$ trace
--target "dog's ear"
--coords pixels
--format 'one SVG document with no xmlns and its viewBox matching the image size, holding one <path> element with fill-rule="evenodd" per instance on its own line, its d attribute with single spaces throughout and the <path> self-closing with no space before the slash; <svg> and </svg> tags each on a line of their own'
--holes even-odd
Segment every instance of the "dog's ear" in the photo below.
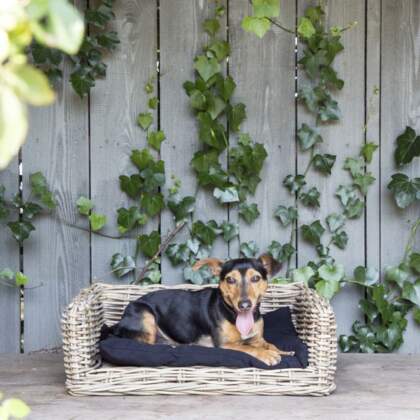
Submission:
<svg viewBox="0 0 420 420">
<path fill-rule="evenodd" d="M 270 277 L 274 276 L 278 271 L 280 271 L 282 264 L 272 257 L 271 255 L 267 254 L 262 254 L 258 259 L 263 265 L 267 272 Z"/>
<path fill-rule="evenodd" d="M 213 274 L 213 275 L 218 276 L 220 275 L 221 269 L 224 262 L 225 261 L 215 258 L 207 258 L 198 261 L 193 265 L 192 269 L 196 271 L 198 270 L 205 265 L 209 266 Z"/>
</svg>

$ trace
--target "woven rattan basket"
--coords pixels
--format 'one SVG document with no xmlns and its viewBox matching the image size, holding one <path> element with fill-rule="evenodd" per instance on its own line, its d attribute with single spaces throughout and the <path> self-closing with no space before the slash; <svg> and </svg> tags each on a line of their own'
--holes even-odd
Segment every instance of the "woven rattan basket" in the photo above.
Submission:
<svg viewBox="0 0 420 420">
<path fill-rule="evenodd" d="M 159 368 L 116 367 L 102 363 L 99 353 L 98 346 L 101 328 L 103 324 L 111 325 L 119 320 L 126 305 L 131 301 L 148 292 L 165 288 L 165 286 L 148 286 L 112 285 L 97 283 L 81 292 L 73 301 L 64 313 L 62 322 L 64 358 L 66 377 L 66 386 L 69 393 L 75 395 L 152 395 L 157 394 L 174 395 L 178 394 L 299 395 L 308 395 L 321 396 L 330 394 L 335 388 L 334 377 L 336 366 L 336 325 L 333 312 L 329 304 L 312 290 L 302 284 L 270 285 L 262 303 L 262 313 L 288 305 L 292 311 L 293 321 L 299 335 L 309 346 L 309 366 L 305 369 L 262 370 L 254 368 L 234 369 L 197 366 L 186 368 L 163 367 Z M 202 286 L 178 285 L 177 288 L 196 290 Z"/>
</svg>

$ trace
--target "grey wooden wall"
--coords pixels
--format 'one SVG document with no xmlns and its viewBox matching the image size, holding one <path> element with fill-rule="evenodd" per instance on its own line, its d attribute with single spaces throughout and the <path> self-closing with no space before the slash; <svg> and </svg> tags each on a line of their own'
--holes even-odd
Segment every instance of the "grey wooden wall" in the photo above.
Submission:
<svg viewBox="0 0 420 420">
<path fill-rule="evenodd" d="M 127 197 L 119 192 L 118 176 L 131 170 L 128 157 L 131 149 L 144 146 L 146 141 L 142 131 L 133 124 L 138 113 L 145 109 L 144 85 L 150 76 L 156 74 L 157 49 L 160 55 L 159 99 L 160 105 L 155 117 L 167 136 L 160 153 L 166 162 L 167 174 L 175 174 L 183 180 L 182 193 L 192 194 L 196 186 L 189 167 L 189 158 L 198 146 L 197 133 L 182 86 L 183 82 L 192 77 L 192 60 L 205 39 L 200 24 L 209 15 L 211 2 L 206 0 L 116 0 L 116 25 L 122 44 L 108 60 L 108 78 L 98 82 L 89 99 L 80 100 L 66 83 L 59 89 L 57 104 L 47 109 L 36 109 L 31 114 L 31 132 L 22 153 L 24 179 L 33 171 L 43 170 L 59 201 L 59 215 L 73 222 L 82 223 L 75 211 L 75 201 L 80 195 L 91 196 L 99 211 L 106 213 L 110 221 L 114 222 L 116 207 L 127 205 Z M 418 209 L 402 212 L 395 207 L 385 187 L 394 169 L 392 155 L 395 137 L 409 124 L 420 131 L 420 2 L 416 0 L 330 0 L 326 6 L 330 24 L 343 26 L 352 21 L 359 24 L 342 36 L 346 49 L 337 59 L 337 69 L 347 84 L 338 97 L 344 116 L 342 122 L 323 130 L 325 151 L 337 154 L 338 160 L 331 179 L 312 174 L 311 183 L 317 185 L 322 194 L 322 217 L 336 209 L 338 204 L 333 194 L 338 184 L 347 181 L 347 176 L 341 169 L 344 156 L 357 153 L 364 141 L 373 141 L 381 145 L 370 167 L 378 181 L 369 194 L 364 218 L 352 223 L 349 229 L 350 245 L 346 251 L 336 251 L 337 259 L 351 269 L 358 265 L 368 264 L 381 269 L 398 261 L 409 231 L 410 220 L 418 216 Z M 286 174 L 302 172 L 308 158 L 296 152 L 295 135 L 297 126 L 307 118 L 303 109 L 295 105 L 295 87 L 302 74 L 295 74 L 294 36 L 274 28 L 262 41 L 240 29 L 241 19 L 250 11 L 247 0 L 223 0 L 228 9 L 224 31 L 232 46 L 232 55 L 225 70 L 234 77 L 238 85 L 236 97 L 247 104 L 248 116 L 244 129 L 267 148 L 269 156 L 255 200 L 260 203 L 261 217 L 251 226 L 241 227 L 241 241 L 256 240 L 263 249 L 273 240 L 287 241 L 291 232 L 282 229 L 273 217 L 273 211 L 280 203 L 290 203 L 290 197 L 280 183 Z M 121 282 L 109 275 L 109 259 L 114 252 L 132 253 L 136 242 L 109 239 L 76 230 L 48 217 L 37 222 L 37 230 L 21 249 L 9 238 L 4 229 L 0 230 L 0 265 L 23 270 L 30 277 L 33 288 L 25 290 L 22 298 L 17 290 L 0 286 L 0 352 L 19 352 L 21 332 L 25 351 L 60 346 L 60 316 L 64 307 L 79 290 L 94 281 Z M 348 333 L 352 323 L 359 315 L 357 306 L 360 290 L 348 287 L 333 300 L 340 333 Z M 237 220 L 237 212 L 220 209 L 209 195 L 199 193 L 197 214 L 201 219 Z M 304 0 L 282 0 L 282 22 L 291 28 L 309 1 Z M 420 352 L 420 329 L 410 321 L 402 352 Z M 0 181 L 13 191 L 18 189 L 18 165 L 16 161 L 5 171 L 0 173 Z M 164 259 L 162 263 L 163 282 L 172 284 L 181 282 L 181 272 Z M 215 245 L 215 254 L 221 257 L 238 255 L 239 242 L 226 244 L 221 241 Z M 313 256 L 312 250 L 299 237 L 296 264 L 300 266 Z M 147 229 L 159 227 L 164 235 L 172 226 L 172 218 L 165 213 Z M 320 213 L 301 208 L 303 221 L 310 221 Z M 420 167 L 418 163 L 407 172 L 418 176 Z M 381 90 L 377 96 L 372 93 L 377 86 Z M 115 224 L 106 231 L 116 233 Z M 24 312 L 24 324 L 19 321 Z"/>
</svg>

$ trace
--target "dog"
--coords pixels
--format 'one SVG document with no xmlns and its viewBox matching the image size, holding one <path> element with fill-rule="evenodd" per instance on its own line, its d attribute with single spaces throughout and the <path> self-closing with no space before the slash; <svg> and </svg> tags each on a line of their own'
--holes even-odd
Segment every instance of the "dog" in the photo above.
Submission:
<svg viewBox="0 0 420 420">
<path fill-rule="evenodd" d="M 274 275 L 280 268 L 280 264 L 269 255 L 263 255 L 258 258 L 241 258 L 225 261 L 215 258 L 209 258 L 197 261 L 192 269 L 197 270 L 204 266 L 208 266 L 214 275 L 219 276 L 219 288 L 206 288 L 196 291 L 169 289 L 151 292 L 128 304 L 119 323 L 112 327 L 112 333 L 116 336 L 135 339 L 143 343 L 152 344 L 163 342 L 173 344 L 207 344 L 211 346 L 245 352 L 270 366 L 280 363 L 282 355 L 290 355 L 294 353 L 281 350 L 263 338 L 263 319 L 260 313 L 260 304 L 268 286 L 268 277 Z"/>
</svg>

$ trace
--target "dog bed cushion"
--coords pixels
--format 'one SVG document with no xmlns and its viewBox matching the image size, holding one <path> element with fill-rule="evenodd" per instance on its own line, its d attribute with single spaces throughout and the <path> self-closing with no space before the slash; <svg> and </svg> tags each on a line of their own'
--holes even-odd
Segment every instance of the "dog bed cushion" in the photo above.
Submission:
<svg viewBox="0 0 420 420">
<path fill-rule="evenodd" d="M 159 366 L 184 367 L 200 365 L 202 366 L 236 368 L 280 369 L 287 368 L 305 368 L 308 364 L 308 350 L 306 345 L 298 336 L 292 322 L 290 310 L 287 306 L 264 315 L 264 338 L 269 342 L 286 351 L 295 351 L 295 356 L 283 356 L 281 362 L 274 366 L 269 366 L 255 358 L 243 352 L 228 349 L 212 348 L 195 345 L 180 345 L 174 346 L 163 344 L 152 345 L 138 342 L 136 340 L 117 337 L 109 334 L 109 330 L 105 325 L 102 330 L 102 338 L 100 342 L 100 352 L 103 360 L 115 365 L 124 366 L 159 367 Z"/>
</svg>

